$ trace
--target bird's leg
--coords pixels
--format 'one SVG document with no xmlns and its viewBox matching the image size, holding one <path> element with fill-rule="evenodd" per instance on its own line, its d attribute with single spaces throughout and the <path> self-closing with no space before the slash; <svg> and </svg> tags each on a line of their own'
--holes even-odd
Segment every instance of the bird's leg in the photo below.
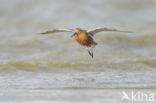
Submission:
<svg viewBox="0 0 156 103">
<path fill-rule="evenodd" d="M 90 51 L 88 48 L 88 52 L 89 54 L 93 59 L 94 54 L 93 56 L 93 49 L 92 47 Z"/>
<path fill-rule="evenodd" d="M 93 53 L 92 53 L 88 50 L 89 55 L 93 58 Z"/>
</svg>

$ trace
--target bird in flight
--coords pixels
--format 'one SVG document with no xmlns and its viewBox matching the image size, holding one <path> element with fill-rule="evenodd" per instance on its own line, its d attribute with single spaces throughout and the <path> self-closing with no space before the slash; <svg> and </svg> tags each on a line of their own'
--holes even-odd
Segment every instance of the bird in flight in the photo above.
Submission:
<svg viewBox="0 0 156 103">
<path fill-rule="evenodd" d="M 61 32 L 71 32 L 75 34 L 71 35 L 71 37 L 75 37 L 75 40 L 81 45 L 88 48 L 87 49 L 87 50 L 90 56 L 93 58 L 94 54 L 93 55 L 93 50 L 94 48 L 97 44 L 92 37 L 97 33 L 104 31 L 120 32 L 131 33 L 133 32 L 125 31 L 121 31 L 116 29 L 112 29 L 101 27 L 97 27 L 99 28 L 88 29 L 90 30 L 84 30 L 80 28 L 72 29 L 55 29 L 41 33 L 39 34 L 47 34 Z"/>
</svg>

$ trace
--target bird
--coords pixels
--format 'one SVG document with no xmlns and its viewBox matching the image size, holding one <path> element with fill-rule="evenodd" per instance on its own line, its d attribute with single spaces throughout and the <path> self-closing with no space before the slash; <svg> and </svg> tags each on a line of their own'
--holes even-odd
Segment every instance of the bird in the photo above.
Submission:
<svg viewBox="0 0 156 103">
<path fill-rule="evenodd" d="M 82 46 L 86 47 L 89 54 L 92 58 L 94 57 L 93 50 L 98 43 L 96 42 L 95 41 L 93 38 L 94 35 L 100 32 L 105 31 L 118 32 L 131 33 L 133 32 L 127 31 L 122 31 L 117 29 L 113 29 L 104 27 L 99 27 L 91 29 L 87 30 L 84 30 L 80 28 L 70 29 L 62 29 L 64 28 L 55 29 L 47 31 L 40 33 L 41 34 L 47 34 L 61 32 L 70 32 L 74 34 L 70 36 L 73 37 L 74 37 L 77 42 Z"/>
</svg>

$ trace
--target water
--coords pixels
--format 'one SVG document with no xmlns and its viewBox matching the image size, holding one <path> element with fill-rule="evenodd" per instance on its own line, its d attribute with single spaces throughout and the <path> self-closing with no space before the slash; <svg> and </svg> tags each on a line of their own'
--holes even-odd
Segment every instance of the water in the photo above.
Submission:
<svg viewBox="0 0 156 103">
<path fill-rule="evenodd" d="M 81 0 L 77 1 L 69 0 L 61 0 L 57 1 L 51 0 L 21 0 L 23 1 L 17 0 L 12 1 L 6 0 L 1 0 L 0 3 L 0 75 L 0 91 L 4 94 L 5 100 L 1 95 L 0 98 L 4 103 L 7 99 L 11 101 L 14 93 L 20 93 L 22 98 L 31 96 L 30 102 L 35 99 L 38 102 L 46 102 L 47 95 L 43 96 L 43 101 L 37 96 L 32 95 L 31 93 L 36 93 L 42 95 L 51 92 L 55 92 L 58 97 L 52 95 L 49 97 L 54 98 L 54 102 L 58 102 L 65 103 L 70 101 L 68 99 L 73 97 L 71 96 L 67 96 L 67 101 L 62 101 L 65 99 L 59 99 L 59 96 L 62 92 L 63 97 L 69 93 L 74 94 L 75 91 L 81 92 L 89 98 L 83 101 L 83 97 L 82 93 L 80 96 L 76 95 L 73 101 L 82 100 L 81 102 L 90 102 L 90 99 L 94 102 L 101 100 L 104 101 L 108 101 L 113 103 L 119 102 L 120 98 L 116 99 L 110 99 L 113 98 L 118 98 L 113 94 L 117 94 L 123 90 L 135 88 L 140 89 L 147 88 L 154 91 L 156 84 L 155 76 L 156 68 L 156 29 L 155 31 L 156 23 L 156 0 L 120 0 L 116 1 L 110 0 L 98 0 L 100 1 L 91 0 L 85 1 Z M 83 29 L 88 29 L 96 27 L 102 27 L 115 28 L 122 30 L 132 31 L 135 33 L 104 32 L 98 33 L 94 38 L 98 45 L 94 51 L 95 55 L 93 59 L 88 55 L 87 51 L 76 42 L 74 38 L 70 38 L 71 33 L 60 33 L 48 35 L 39 35 L 38 33 L 55 28 L 73 28 L 80 27 Z M 112 98 L 103 98 L 103 96 L 100 92 L 108 91 Z M 87 94 L 97 92 L 97 95 L 91 96 Z M 22 99 L 16 98 L 17 103 Z M 23 102 L 27 102 L 27 100 L 23 98 Z"/>
</svg>

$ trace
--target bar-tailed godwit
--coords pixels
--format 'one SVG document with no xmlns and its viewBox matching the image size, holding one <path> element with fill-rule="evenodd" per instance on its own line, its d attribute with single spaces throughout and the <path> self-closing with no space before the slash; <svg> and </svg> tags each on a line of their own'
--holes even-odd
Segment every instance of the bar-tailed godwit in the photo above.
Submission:
<svg viewBox="0 0 156 103">
<path fill-rule="evenodd" d="M 104 31 L 110 31 L 119 32 L 132 33 L 128 31 L 121 31 L 116 29 L 112 29 L 101 27 L 97 27 L 99 28 L 95 28 L 88 30 L 84 30 L 80 28 L 72 29 L 55 29 L 41 33 L 39 34 L 47 34 L 59 32 L 71 32 L 75 33 L 70 37 L 73 37 L 74 36 L 76 41 L 81 45 L 87 47 L 87 50 L 90 56 L 93 58 L 94 54 L 93 56 L 93 49 L 97 44 L 92 37 L 97 33 Z"/>
</svg>

